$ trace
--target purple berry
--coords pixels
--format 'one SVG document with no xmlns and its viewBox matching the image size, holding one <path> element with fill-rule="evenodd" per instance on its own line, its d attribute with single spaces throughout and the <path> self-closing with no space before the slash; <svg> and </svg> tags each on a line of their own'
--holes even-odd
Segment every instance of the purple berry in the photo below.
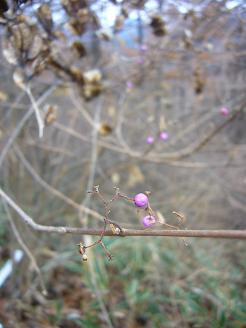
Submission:
<svg viewBox="0 0 246 328">
<path fill-rule="evenodd" d="M 148 50 L 148 49 L 147 45 L 143 44 L 142 44 L 140 48 L 141 51 L 144 52 Z"/>
<path fill-rule="evenodd" d="M 153 144 L 155 140 L 153 136 L 148 136 L 146 140 L 147 143 L 149 144 Z"/>
<path fill-rule="evenodd" d="M 131 81 L 127 81 L 126 85 L 128 89 L 132 89 L 133 87 L 133 83 Z"/>
<path fill-rule="evenodd" d="M 143 65 L 144 63 L 144 58 L 141 58 L 141 57 L 137 59 L 137 64 L 139 65 Z"/>
<path fill-rule="evenodd" d="M 148 215 L 149 216 L 145 216 L 142 220 L 142 222 L 145 227 L 149 227 L 155 223 L 156 221 L 156 220 L 154 216 Z"/>
<path fill-rule="evenodd" d="M 146 207 L 148 203 L 148 198 L 145 194 L 141 193 L 140 193 L 136 195 L 135 194 L 134 201 L 135 205 L 138 207 Z"/>
<path fill-rule="evenodd" d="M 222 107 L 220 110 L 220 114 L 224 116 L 228 116 L 229 114 L 229 109 L 226 107 Z"/>
<path fill-rule="evenodd" d="M 169 137 L 168 133 L 164 131 L 162 132 L 161 132 L 159 136 L 160 140 L 167 141 Z"/>
</svg>

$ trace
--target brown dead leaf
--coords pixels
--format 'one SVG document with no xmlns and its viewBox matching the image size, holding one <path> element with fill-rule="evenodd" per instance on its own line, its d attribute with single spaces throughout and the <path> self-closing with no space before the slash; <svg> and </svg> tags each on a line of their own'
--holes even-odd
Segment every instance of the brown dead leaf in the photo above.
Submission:
<svg viewBox="0 0 246 328">
<path fill-rule="evenodd" d="M 129 174 L 127 184 L 129 188 L 134 187 L 138 184 L 143 182 L 145 179 L 145 178 L 139 167 L 140 166 L 135 165 L 131 165 L 129 168 Z"/>
<path fill-rule="evenodd" d="M 44 120 L 46 125 L 50 125 L 54 122 L 56 121 L 57 117 L 57 106 L 51 105 L 46 105 L 44 109 L 44 115 L 45 113 Z"/>
<path fill-rule="evenodd" d="M 158 220 L 159 223 L 164 224 L 166 223 L 166 220 L 162 213 L 160 211 L 156 211 L 157 216 Z"/>
</svg>

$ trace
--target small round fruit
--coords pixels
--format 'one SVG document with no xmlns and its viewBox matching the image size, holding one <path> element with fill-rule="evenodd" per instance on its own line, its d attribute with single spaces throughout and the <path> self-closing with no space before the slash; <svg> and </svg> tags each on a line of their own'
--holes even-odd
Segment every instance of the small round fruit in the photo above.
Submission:
<svg viewBox="0 0 246 328">
<path fill-rule="evenodd" d="M 141 193 L 137 194 L 134 198 L 134 202 L 137 207 L 146 207 L 148 203 L 148 198 L 145 194 Z"/>
<path fill-rule="evenodd" d="M 230 113 L 228 108 L 226 107 L 222 107 L 220 110 L 220 114 L 223 116 L 228 116 L 229 114 Z"/>
<path fill-rule="evenodd" d="M 161 132 L 159 136 L 160 140 L 167 141 L 169 137 L 168 133 L 164 131 L 162 132 Z"/>
<path fill-rule="evenodd" d="M 146 216 L 142 219 L 142 222 L 145 227 L 149 227 L 153 225 L 156 221 L 155 217 L 150 215 Z"/>
<path fill-rule="evenodd" d="M 153 136 L 148 136 L 146 140 L 147 144 L 153 144 L 155 140 Z"/>
</svg>

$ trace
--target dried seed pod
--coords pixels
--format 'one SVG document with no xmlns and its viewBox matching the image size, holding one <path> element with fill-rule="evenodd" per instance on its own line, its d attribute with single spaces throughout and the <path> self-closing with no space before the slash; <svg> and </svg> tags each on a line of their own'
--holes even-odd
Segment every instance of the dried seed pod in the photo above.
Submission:
<svg viewBox="0 0 246 328">
<path fill-rule="evenodd" d="M 80 9 L 77 13 L 78 20 L 79 20 L 81 24 L 85 27 L 85 26 L 90 20 L 91 16 L 88 10 L 89 9 L 83 8 L 85 9 Z"/>
<path fill-rule="evenodd" d="M 71 4 L 71 1 L 67 0 L 61 0 L 61 3 L 64 9 L 68 15 L 72 15 L 73 12 Z"/>
<path fill-rule="evenodd" d="M 80 10 L 76 11 L 76 14 L 72 16 L 69 22 L 69 25 L 71 29 L 74 34 L 79 35 L 83 34 L 86 30 L 86 26 L 88 22 L 89 23 L 91 19 L 91 15 L 89 13 L 88 9 L 84 8 L 85 9 L 78 9 Z"/>
<path fill-rule="evenodd" d="M 101 72 L 97 69 L 93 69 L 93 70 L 88 71 L 84 73 L 84 78 L 86 83 L 97 83 L 101 81 L 102 77 L 102 76 Z"/>
<path fill-rule="evenodd" d="M 150 25 L 153 29 L 153 33 L 157 36 L 163 36 L 167 34 L 167 31 L 165 23 L 163 19 L 159 14 L 156 14 L 152 17 Z"/>
<path fill-rule="evenodd" d="M 35 27 L 29 24 L 25 16 L 21 15 L 22 19 L 18 18 L 18 23 L 8 26 L 7 31 L 6 37 L 3 42 L 3 53 L 9 63 L 16 65 L 18 64 L 22 65 L 33 60 L 35 58 L 42 52 L 43 48 L 43 42 L 42 38 L 38 35 Z"/>
<path fill-rule="evenodd" d="M 28 50 L 32 43 L 33 37 L 33 32 L 31 28 L 24 22 L 21 23 L 13 25 L 10 29 L 11 31 L 11 41 L 19 51 L 24 52 L 28 51 Z"/>
<path fill-rule="evenodd" d="M 72 33 L 77 34 L 75 35 L 80 35 L 84 33 L 85 31 L 85 25 L 83 24 L 81 24 L 80 20 L 76 18 L 71 18 L 68 25 L 69 25 L 70 28 Z"/>
<path fill-rule="evenodd" d="M 150 22 L 151 27 L 156 28 L 157 28 L 161 25 L 163 24 L 163 20 L 161 16 L 157 14 L 156 14 L 152 17 L 151 24 Z"/>
<path fill-rule="evenodd" d="M 98 132 L 99 130 L 99 132 L 102 136 L 106 136 L 112 133 L 113 129 L 110 125 L 106 123 L 102 123 L 99 127 Z"/>
<path fill-rule="evenodd" d="M 16 50 L 14 46 L 9 40 L 5 38 L 3 41 L 2 45 L 3 51 L 2 49 L 3 55 L 8 62 L 9 63 L 13 65 L 17 65 L 18 61 L 19 54 Z"/>
<path fill-rule="evenodd" d="M 61 0 L 61 3 L 66 12 L 69 16 L 74 16 L 80 9 L 85 8 L 88 6 L 88 1 L 86 0 Z"/>
<path fill-rule="evenodd" d="M 76 53 L 78 57 L 82 57 L 86 56 L 87 52 L 86 49 L 82 43 L 78 41 L 77 41 L 73 42 L 73 43 L 71 47 Z"/>
<path fill-rule="evenodd" d="M 55 121 L 56 121 L 57 117 L 57 107 L 55 106 L 50 105 L 46 105 L 44 109 L 45 115 L 44 120 L 46 125 L 50 125 L 51 124 Z"/>
<path fill-rule="evenodd" d="M 29 48 L 28 53 L 28 60 L 31 60 L 35 58 L 42 52 L 43 48 L 43 42 L 42 38 L 38 35 L 35 35 L 33 38 L 32 43 Z"/>
<path fill-rule="evenodd" d="M 84 96 L 86 100 L 90 100 L 95 97 L 99 95 L 102 92 L 103 88 L 101 84 L 86 84 L 83 89 L 83 96 Z"/>
<path fill-rule="evenodd" d="M 194 75 L 194 90 L 196 94 L 201 94 L 203 92 L 205 85 L 205 80 L 199 68 L 196 68 L 193 75 Z"/>
<path fill-rule="evenodd" d="M 38 19 L 46 31 L 52 32 L 51 31 L 53 27 L 53 21 L 50 8 L 48 4 L 43 4 L 38 8 L 37 15 Z"/>
<path fill-rule="evenodd" d="M 33 77 L 34 75 L 36 76 L 40 74 L 46 69 L 47 59 L 47 55 L 48 55 L 47 51 L 43 51 L 40 55 L 33 59 L 30 68 L 31 68 L 33 73 L 32 72 Z"/>
<path fill-rule="evenodd" d="M 69 73 L 70 77 L 71 77 L 76 81 L 83 84 L 84 83 L 84 79 L 83 75 L 80 70 L 76 67 L 72 66 L 70 69 L 70 75 Z"/>
</svg>

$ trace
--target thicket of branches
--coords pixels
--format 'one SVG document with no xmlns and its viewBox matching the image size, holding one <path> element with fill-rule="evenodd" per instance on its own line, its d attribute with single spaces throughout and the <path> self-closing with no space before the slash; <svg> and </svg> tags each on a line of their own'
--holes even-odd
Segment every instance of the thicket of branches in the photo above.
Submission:
<svg viewBox="0 0 246 328">
<path fill-rule="evenodd" d="M 52 0 L 41 4 L 40 1 L 2 1 L 0 12 L 2 51 L 4 57 L 1 61 L 1 152 L 0 156 L 2 193 L 3 203 L 13 209 L 8 211 L 10 220 L 14 212 L 34 229 L 49 232 L 70 232 L 99 235 L 99 240 L 95 244 L 86 236 L 82 245 L 91 245 L 101 244 L 103 235 L 160 235 L 246 238 L 245 223 L 242 218 L 245 209 L 245 104 L 245 6 L 241 3 L 231 8 L 228 1 L 181 1 L 177 4 L 167 1 L 114 1 Z M 136 212 L 133 202 L 134 195 L 146 189 L 150 189 L 151 206 L 159 223 L 149 229 L 142 229 L 137 217 L 143 218 L 143 212 Z M 99 201 L 86 192 L 98 185 L 109 200 L 113 193 L 113 186 L 118 186 L 129 202 Z M 186 216 L 185 227 L 178 224 Z M 217 229 L 213 231 L 201 230 L 206 227 Z M 216 231 L 222 228 L 232 229 L 227 231 Z M 149 206 L 144 210 L 150 214 Z"/>
</svg>

